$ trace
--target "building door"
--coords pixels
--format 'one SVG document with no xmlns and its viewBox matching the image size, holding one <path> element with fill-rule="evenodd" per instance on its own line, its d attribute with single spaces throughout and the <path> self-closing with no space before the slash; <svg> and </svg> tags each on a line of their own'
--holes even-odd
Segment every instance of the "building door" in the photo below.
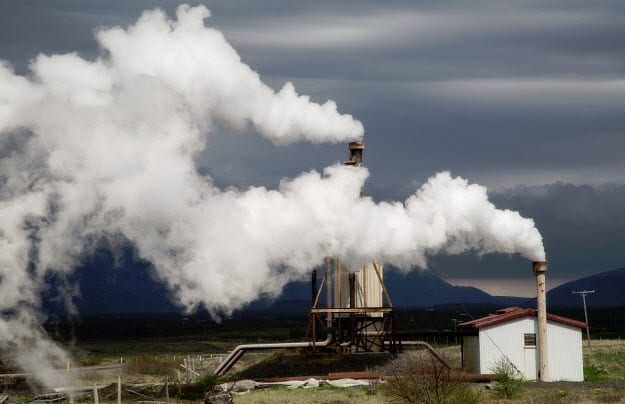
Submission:
<svg viewBox="0 0 625 404">
<path fill-rule="evenodd" d="M 536 336 L 533 332 L 532 334 L 525 334 L 524 337 L 523 360 L 523 377 L 527 380 L 537 380 L 538 378 L 537 372 L 538 354 L 538 350 L 536 346 Z"/>
<path fill-rule="evenodd" d="M 538 354 L 537 356 L 538 350 L 535 348 L 529 348 L 525 347 L 524 350 L 524 354 L 523 377 L 527 380 L 537 380 L 537 368 Z"/>
</svg>

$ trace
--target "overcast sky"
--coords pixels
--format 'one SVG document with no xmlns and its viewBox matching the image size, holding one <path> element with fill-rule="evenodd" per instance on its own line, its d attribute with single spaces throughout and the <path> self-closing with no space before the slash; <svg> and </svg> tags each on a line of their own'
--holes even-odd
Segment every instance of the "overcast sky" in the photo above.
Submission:
<svg viewBox="0 0 625 404">
<path fill-rule="evenodd" d="M 244 1 L 202 1 L 214 14 L 205 23 L 221 30 L 246 63 L 277 90 L 291 80 L 300 94 L 309 94 L 314 101 L 336 100 L 340 112 L 349 113 L 363 122 L 365 129 L 365 164 L 372 172 L 365 192 L 377 199 L 404 199 L 432 175 L 443 169 L 488 187 L 492 200 L 499 208 L 511 208 L 534 220 L 544 237 L 550 268 L 551 284 L 625 266 L 625 158 L 625 40 L 625 3 L 621 1 L 482 1 L 460 2 L 411 1 Z M 146 9 L 161 7 L 172 15 L 178 1 L 49 1 L 3 0 L 0 4 L 0 59 L 10 62 L 18 73 L 27 74 L 29 61 L 39 53 L 49 54 L 75 52 L 86 58 L 96 58 L 99 51 L 93 34 L 96 28 L 130 24 Z M 209 149 L 196 161 L 200 171 L 211 175 L 219 187 L 262 185 L 275 187 L 281 179 L 312 168 L 320 169 L 346 157 L 346 145 L 297 144 L 279 148 L 253 133 L 230 136 L 226 129 L 216 129 Z M 476 257 L 469 254 L 456 257 L 436 257 L 429 264 L 434 273 L 459 283 L 478 285 L 493 293 L 526 292 L 532 286 L 531 263 L 518 257 L 496 256 Z"/>
</svg>

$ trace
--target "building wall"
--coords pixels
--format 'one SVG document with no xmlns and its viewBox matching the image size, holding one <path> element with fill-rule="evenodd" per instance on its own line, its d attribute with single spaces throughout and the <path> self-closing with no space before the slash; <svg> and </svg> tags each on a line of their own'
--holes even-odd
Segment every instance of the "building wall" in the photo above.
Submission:
<svg viewBox="0 0 625 404">
<path fill-rule="evenodd" d="M 508 359 L 522 375 L 525 380 L 536 380 L 536 363 L 535 361 L 536 347 L 524 348 L 524 334 L 536 334 L 536 323 L 535 318 L 527 317 L 480 329 L 479 335 L 480 355 L 480 373 L 493 373 L 496 363 L 502 358 Z"/>
<path fill-rule="evenodd" d="M 479 334 L 479 373 L 493 373 L 493 367 L 500 358 L 504 357 L 511 361 L 521 374 L 525 380 L 537 380 L 537 372 L 538 352 L 537 347 L 524 347 L 524 334 L 537 334 L 537 319 L 533 317 L 527 317 L 480 329 Z M 580 329 L 558 323 L 549 322 L 547 327 L 548 341 L 548 358 L 549 374 L 551 381 L 583 381 L 582 334 Z"/>
<path fill-rule="evenodd" d="M 481 373 L 480 368 L 480 361 L 479 340 L 478 336 L 463 336 L 463 368 L 467 371 L 471 373 Z"/>
<path fill-rule="evenodd" d="M 549 374 L 551 381 L 583 381 L 583 361 L 582 338 L 582 329 L 577 328 L 558 323 L 548 323 L 547 331 L 548 335 L 548 358 Z"/>
</svg>

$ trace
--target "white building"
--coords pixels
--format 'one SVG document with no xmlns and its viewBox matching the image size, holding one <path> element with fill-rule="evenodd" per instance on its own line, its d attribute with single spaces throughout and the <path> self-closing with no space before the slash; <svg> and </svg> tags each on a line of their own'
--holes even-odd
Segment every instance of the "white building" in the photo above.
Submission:
<svg viewBox="0 0 625 404">
<path fill-rule="evenodd" d="M 521 374 L 525 380 L 539 380 L 538 370 L 537 325 L 536 310 L 512 307 L 500 310 L 494 314 L 458 325 L 464 334 L 462 342 L 462 352 L 463 368 L 470 373 L 492 374 L 495 363 L 503 358 L 509 360 Z M 586 328 L 586 323 L 547 313 L 548 365 L 550 381 L 583 381 L 582 330 Z"/>
</svg>

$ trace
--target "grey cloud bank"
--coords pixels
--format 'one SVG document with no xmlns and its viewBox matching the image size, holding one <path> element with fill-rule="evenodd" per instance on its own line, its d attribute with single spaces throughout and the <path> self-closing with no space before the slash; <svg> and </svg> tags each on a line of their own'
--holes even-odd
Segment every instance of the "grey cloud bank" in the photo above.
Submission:
<svg viewBox="0 0 625 404">
<path fill-rule="evenodd" d="M 213 12 L 211 23 L 221 30 L 246 63 L 254 67 L 273 88 L 279 89 L 288 81 L 295 81 L 299 91 L 322 103 L 329 98 L 361 120 L 367 129 L 365 162 L 371 173 L 364 190 L 378 199 L 404 200 L 435 171 L 448 170 L 488 186 L 491 194 L 526 185 L 539 187 L 560 181 L 596 187 L 607 181 L 622 185 L 624 136 L 622 79 L 625 68 L 625 7 L 621 1 L 551 1 L 445 3 L 437 2 L 332 2 L 298 3 L 287 1 L 212 1 L 206 3 Z M 22 73 L 28 72 L 28 61 L 41 52 L 48 54 L 74 52 L 93 60 L 99 53 L 93 32 L 96 27 L 122 25 L 135 21 L 143 9 L 160 6 L 173 15 L 178 2 L 170 1 L 80 1 L 37 2 L 8 0 L 0 3 L 0 53 Z M 283 176 L 293 177 L 304 170 L 329 166 L 344 156 L 344 145 L 292 145 L 276 149 L 268 141 L 251 135 L 229 136 L 222 127 L 195 161 L 220 187 L 265 185 L 275 188 Z M 557 254 L 550 254 L 551 269 L 557 277 L 584 275 L 622 265 L 621 248 L 613 242 L 604 249 L 587 248 L 605 228 L 617 235 L 623 228 L 598 220 L 588 220 L 577 244 L 558 243 Z M 563 233 L 576 231 L 574 214 L 560 205 L 574 204 L 574 199 L 562 200 L 527 195 L 526 202 L 518 207 L 523 215 L 537 218 L 538 226 L 549 235 L 553 220 L 542 219 L 551 211 L 569 212 L 566 221 L 557 224 Z M 485 257 L 474 263 L 429 263 L 442 274 L 459 272 L 454 268 L 468 265 L 476 277 L 503 277 L 525 265 L 513 258 L 502 262 Z M 498 206 L 516 207 L 507 198 L 496 199 Z M 566 258 L 584 254 L 584 263 Z M 624 196 L 615 194 L 615 202 L 625 204 Z M 588 216 L 599 215 L 598 209 L 589 209 Z"/>
<path fill-rule="evenodd" d="M 488 186 L 497 206 L 511 208 L 535 219 L 547 242 L 552 278 L 570 279 L 620 267 L 625 263 L 621 248 L 625 233 L 618 206 L 625 206 L 625 194 L 611 193 L 611 219 L 605 219 L 602 201 L 612 183 L 616 189 L 623 184 L 625 136 L 623 72 L 625 67 L 625 5 L 619 1 L 592 2 L 576 1 L 473 2 L 469 3 L 399 2 L 367 2 L 315 3 L 314 7 L 271 2 L 275 7 L 260 6 L 250 11 L 248 4 L 222 9 L 227 16 L 217 24 L 251 63 L 274 85 L 297 78 L 299 88 L 313 96 L 331 93 L 339 104 L 360 118 L 367 129 L 365 161 L 371 172 L 365 191 L 378 199 L 404 199 L 434 171 L 448 170 Z M 528 275 L 526 263 L 514 257 L 436 257 L 429 265 L 440 275 L 458 277 L 468 274 L 478 279 L 522 279 Z M 277 170 L 273 164 L 255 174 L 245 163 L 227 172 L 206 164 L 216 178 L 234 178 L 247 184 L 254 175 L 270 184 Z M 312 167 L 344 152 L 340 147 L 319 148 L 302 161 L 287 161 L 281 168 L 284 173 L 296 172 L 301 166 Z M 596 194 L 584 207 L 584 228 L 580 228 L 578 194 L 590 189 Z M 253 162 L 272 161 L 273 152 L 261 146 Z M 228 145 L 221 151 L 237 160 L 241 153 Z M 521 203 L 510 195 L 510 189 L 526 192 Z M 556 197 L 561 186 L 572 189 L 567 198 Z M 346 32 L 345 37 L 331 38 L 331 33 Z M 540 189 L 550 196 L 539 197 L 535 190 Z M 306 42 L 297 47 L 294 37 Z"/>
<path fill-rule="evenodd" d="M 282 179 L 277 190 L 261 187 L 219 189 L 196 169 L 210 134 L 222 125 L 238 130 L 252 130 L 273 144 L 282 145 L 298 141 L 313 143 L 342 143 L 362 137 L 364 126 L 350 115 L 339 113 L 334 101 L 316 102 L 298 93 L 288 81 L 278 92 L 263 83 L 218 31 L 203 24 L 210 14 L 206 7 L 179 6 L 173 19 L 158 10 L 147 11 L 129 27 L 98 28 L 99 57 L 86 58 L 74 53 L 39 55 L 30 62 L 28 75 L 16 73 L 7 63 L 0 66 L 0 141 L 9 149 L 0 161 L 1 188 L 0 231 L 0 342 L 3 354 L 26 370 L 35 367 L 40 381 L 53 386 L 64 376 L 51 370 L 66 360 L 65 353 L 42 336 L 36 313 L 44 278 L 51 271 L 67 274 L 103 237 L 112 243 L 131 241 L 141 256 L 153 263 L 157 277 L 168 286 L 179 305 L 191 310 L 202 304 L 214 313 L 233 310 L 265 293 L 276 296 L 287 281 L 301 278 L 326 256 L 340 256 L 354 266 L 377 258 L 407 270 L 416 265 L 426 267 L 428 257 L 436 253 L 459 254 L 464 252 L 521 254 L 532 261 L 545 259 L 541 236 L 532 221 L 511 210 L 499 210 L 490 202 L 485 188 L 443 171 L 430 178 L 403 202 L 379 202 L 359 195 L 370 171 L 333 164 L 321 170 L 306 170 L 292 179 Z"/>
<path fill-rule="evenodd" d="M 279 89 L 288 81 L 294 81 L 300 93 L 307 94 L 320 103 L 331 97 L 344 110 L 359 118 L 367 127 L 365 161 L 371 173 L 364 191 L 378 199 L 404 200 L 435 171 L 448 170 L 488 186 L 491 194 L 526 185 L 552 190 L 551 182 L 570 182 L 581 188 L 587 183 L 600 196 L 603 182 L 622 184 L 624 137 L 622 80 L 625 67 L 625 5 L 620 1 L 551 1 L 445 3 L 437 2 L 322 2 L 308 3 L 285 1 L 206 1 L 213 14 L 210 23 L 221 30 L 246 63 L 254 67 L 273 88 Z M 28 73 L 28 61 L 39 53 L 60 54 L 76 51 L 90 60 L 100 52 L 93 32 L 96 27 L 133 23 L 144 9 L 160 6 L 173 16 L 178 1 L 79 1 L 38 2 L 9 0 L 0 3 L 0 51 L 3 59 L 10 61 L 19 73 Z M 625 232 L 618 219 L 611 223 L 600 217 L 600 209 L 587 209 L 584 233 L 575 224 L 578 215 L 565 207 L 576 205 L 575 199 L 542 198 L 528 192 L 523 204 L 494 194 L 496 205 L 519 210 L 524 216 L 533 217 L 546 236 L 553 276 L 564 278 L 590 274 L 624 265 L 619 241 Z M 293 177 L 305 170 L 327 167 L 345 156 L 344 145 L 291 145 L 276 149 L 269 141 L 252 135 L 229 136 L 222 127 L 195 161 L 220 187 L 265 185 L 276 188 L 281 177 Z M 487 256 L 458 262 L 438 258 L 429 265 L 441 274 L 457 274 L 464 266 L 476 277 L 526 276 L 525 262 Z M 595 247 L 595 234 L 613 233 L 614 237 L 604 248 Z M 578 233 L 578 241 L 557 242 L 551 234 Z M 614 205 L 625 205 L 625 195 L 613 193 Z M 557 212 L 562 221 L 549 219 Z M 298 47 L 293 38 L 304 41 Z M 582 261 L 570 258 L 584 256 Z"/>
</svg>

